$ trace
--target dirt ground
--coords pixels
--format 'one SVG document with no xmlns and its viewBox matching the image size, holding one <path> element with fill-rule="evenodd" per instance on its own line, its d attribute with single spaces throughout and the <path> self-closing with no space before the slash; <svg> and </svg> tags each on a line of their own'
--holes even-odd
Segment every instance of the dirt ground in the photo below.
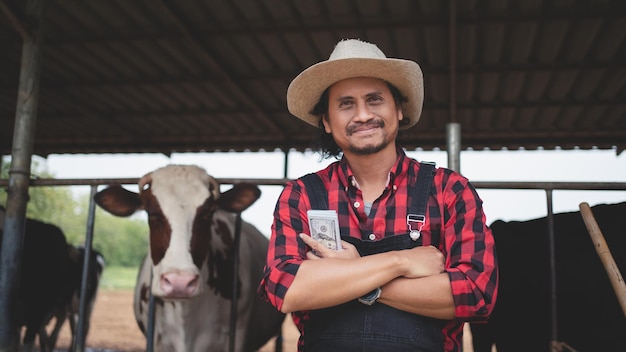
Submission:
<svg viewBox="0 0 626 352">
<path fill-rule="evenodd" d="M 146 342 L 135 321 L 132 308 L 133 292 L 129 290 L 99 290 L 91 321 L 91 326 L 87 337 L 86 346 L 88 351 L 125 352 L 134 352 L 145 351 Z M 292 321 L 288 316 L 283 327 L 283 352 L 296 352 L 297 339 L 299 335 Z M 66 350 L 70 344 L 70 336 L 69 327 L 66 323 L 62 330 L 57 346 L 58 350 Z M 471 337 L 466 327 L 465 333 L 464 352 L 473 352 L 471 345 Z M 262 348 L 259 352 L 274 352 L 274 341 L 272 340 Z"/>
<path fill-rule="evenodd" d="M 91 326 L 87 338 L 86 345 L 87 351 L 126 352 L 136 352 L 145 351 L 146 343 L 145 338 L 138 327 L 133 314 L 133 292 L 129 290 L 99 290 L 91 320 Z M 299 335 L 292 321 L 289 317 L 285 322 L 283 329 L 283 352 L 295 352 L 297 341 Z M 57 346 L 58 351 L 67 350 L 71 342 L 69 326 L 66 322 L 61 332 Z M 275 341 L 271 340 L 259 352 L 274 352 Z"/>
</svg>

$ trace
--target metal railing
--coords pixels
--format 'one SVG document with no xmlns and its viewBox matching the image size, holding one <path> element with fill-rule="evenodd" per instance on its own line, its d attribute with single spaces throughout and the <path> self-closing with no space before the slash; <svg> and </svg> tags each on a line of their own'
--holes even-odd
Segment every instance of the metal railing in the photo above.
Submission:
<svg viewBox="0 0 626 352">
<path fill-rule="evenodd" d="M 626 191 L 626 182 L 522 182 L 479 181 L 471 183 L 477 188 L 484 189 L 515 190 L 544 190 L 546 194 L 550 263 L 551 285 L 550 289 L 551 295 L 551 340 L 556 342 L 558 333 L 556 286 L 556 265 L 555 261 L 553 195 L 553 190 L 615 191 Z M 86 334 L 84 321 L 86 308 L 86 300 L 85 296 L 89 259 L 92 254 L 92 246 L 95 215 L 95 204 L 93 197 L 97 191 L 97 187 L 102 185 L 119 184 L 126 185 L 137 184 L 139 178 L 105 178 L 101 179 L 32 179 L 29 186 L 91 186 L 91 192 L 85 242 L 85 256 L 82 280 L 79 316 L 76 338 L 73 343 L 74 351 L 81 352 L 85 351 L 85 342 Z M 282 186 L 291 179 L 286 178 L 270 179 L 236 178 L 220 178 L 216 180 L 221 184 L 233 184 L 241 182 L 248 182 L 263 186 Z M 0 179 L 0 187 L 6 187 L 9 181 L 5 179 Z M 0 320 L 0 329 L 7 328 L 2 326 L 4 322 Z M 0 302 L 1 305 L 8 302 Z"/>
</svg>

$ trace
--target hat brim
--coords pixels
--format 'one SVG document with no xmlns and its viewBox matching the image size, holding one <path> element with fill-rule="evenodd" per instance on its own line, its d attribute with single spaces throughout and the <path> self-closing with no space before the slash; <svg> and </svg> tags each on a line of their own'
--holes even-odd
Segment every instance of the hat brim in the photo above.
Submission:
<svg viewBox="0 0 626 352">
<path fill-rule="evenodd" d="M 420 117 L 424 99 L 423 76 L 421 69 L 417 63 L 408 60 L 389 58 L 382 59 L 368 58 L 347 58 L 321 62 L 310 67 L 297 76 L 290 84 L 287 91 L 287 103 L 289 112 L 304 121 L 319 128 L 319 117 L 311 114 L 311 111 L 318 102 L 323 92 L 333 84 L 344 79 L 359 77 L 372 77 L 381 79 L 396 86 L 408 100 L 403 106 L 403 116 L 410 122 L 402 125 L 401 130 L 411 127 L 417 123 Z"/>
</svg>

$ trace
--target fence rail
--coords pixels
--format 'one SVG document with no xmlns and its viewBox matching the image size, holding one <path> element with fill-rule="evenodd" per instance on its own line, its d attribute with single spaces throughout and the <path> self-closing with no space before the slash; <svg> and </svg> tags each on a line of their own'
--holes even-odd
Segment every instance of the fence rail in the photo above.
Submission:
<svg viewBox="0 0 626 352">
<path fill-rule="evenodd" d="M 626 191 L 626 182 L 521 182 L 499 181 L 479 181 L 472 183 L 476 188 L 510 190 L 544 190 L 546 194 L 550 262 L 551 284 L 551 339 L 554 343 L 557 339 L 558 331 L 556 289 L 556 270 L 554 240 L 553 190 L 571 190 Z M 91 247 L 93 236 L 93 225 L 95 218 L 95 207 L 93 199 L 98 186 L 114 184 L 130 185 L 138 183 L 139 178 L 106 178 L 102 179 L 32 179 L 28 186 L 91 186 L 91 192 L 85 244 L 86 252 L 86 259 L 91 255 Z M 84 351 L 86 334 L 84 322 L 86 302 L 84 296 L 86 288 L 84 284 L 81 288 L 81 297 L 79 313 L 79 319 L 76 339 L 73 344 L 74 350 L 80 352 Z M 217 181 L 222 184 L 235 184 L 241 182 L 250 182 L 258 185 L 273 186 L 282 186 L 291 179 L 283 178 L 271 179 L 237 178 L 218 178 Z M 8 186 L 8 179 L 0 179 L 0 187 Z M 83 270 L 83 283 L 86 283 L 87 270 L 86 266 Z M 85 265 L 90 262 L 85 259 Z"/>
<path fill-rule="evenodd" d="M 626 182 L 557 182 L 535 181 L 471 181 L 476 188 L 495 189 L 527 189 L 550 190 L 618 190 L 616 191 L 626 190 Z M 29 186 L 84 186 L 118 184 L 128 185 L 133 184 L 137 184 L 139 178 L 114 178 L 92 179 L 31 179 Z M 259 178 L 218 178 L 217 181 L 222 184 L 233 184 L 241 182 L 248 182 L 260 185 L 272 185 L 281 186 L 291 179 L 287 178 L 275 178 L 271 179 Z M 8 179 L 0 179 L 0 187 L 8 186 Z"/>
</svg>

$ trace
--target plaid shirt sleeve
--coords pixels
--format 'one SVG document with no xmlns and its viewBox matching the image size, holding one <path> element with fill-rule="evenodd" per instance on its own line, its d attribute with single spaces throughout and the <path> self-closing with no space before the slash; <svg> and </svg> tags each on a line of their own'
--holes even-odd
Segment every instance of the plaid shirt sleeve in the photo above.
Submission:
<svg viewBox="0 0 626 352">
<path fill-rule="evenodd" d="M 482 209 L 482 202 L 475 189 L 467 179 L 456 173 L 446 169 L 439 169 L 438 176 L 435 181 L 440 210 L 443 218 L 442 237 L 444 241 L 441 248 L 446 258 L 445 268 L 450 278 L 451 287 L 455 305 L 455 313 L 457 321 L 485 321 L 493 309 L 497 295 L 498 274 L 494 240 L 490 230 L 486 224 L 486 219 Z"/>
<path fill-rule="evenodd" d="M 274 221 L 272 227 L 272 233 L 268 250 L 264 275 L 259 288 L 259 294 L 279 310 L 281 309 L 284 297 L 306 255 L 306 245 L 297 237 L 300 232 L 309 233 L 308 224 L 301 219 L 306 219 L 306 210 L 308 206 L 308 196 L 301 191 L 303 187 L 300 181 L 295 180 L 287 183 L 278 200 L 274 213 Z"/>
</svg>

